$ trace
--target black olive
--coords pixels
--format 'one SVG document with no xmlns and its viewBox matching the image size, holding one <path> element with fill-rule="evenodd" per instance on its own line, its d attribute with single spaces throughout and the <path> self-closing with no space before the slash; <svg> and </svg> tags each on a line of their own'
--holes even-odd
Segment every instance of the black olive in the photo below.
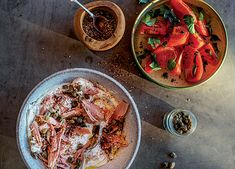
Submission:
<svg viewBox="0 0 235 169">
<path fill-rule="evenodd" d="M 74 99 L 71 103 L 71 107 L 74 108 L 78 106 L 78 105 L 77 101 L 74 101 Z"/>
<path fill-rule="evenodd" d="M 84 94 L 85 99 L 89 99 L 91 97 L 87 94 Z"/>
<path fill-rule="evenodd" d="M 68 90 L 68 85 L 64 85 L 63 84 L 62 89 L 67 90 Z"/>
<path fill-rule="evenodd" d="M 74 159 L 73 157 L 68 157 L 67 161 L 70 163 L 72 163 Z"/>
</svg>

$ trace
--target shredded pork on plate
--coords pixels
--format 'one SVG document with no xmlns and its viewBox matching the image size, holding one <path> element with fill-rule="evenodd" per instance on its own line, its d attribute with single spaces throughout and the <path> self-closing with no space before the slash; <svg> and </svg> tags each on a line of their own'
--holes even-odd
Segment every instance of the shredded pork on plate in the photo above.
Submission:
<svg viewBox="0 0 235 169">
<path fill-rule="evenodd" d="M 31 151 L 33 155 L 42 161 L 46 168 L 55 169 L 72 169 L 79 168 L 84 158 L 84 154 L 87 151 L 85 163 L 85 167 L 98 167 L 103 165 L 114 158 L 116 153 L 120 148 L 128 145 L 123 132 L 124 118 L 130 105 L 124 101 L 117 98 L 112 93 L 102 86 L 98 84 L 82 78 L 76 78 L 73 82 L 61 85 L 44 96 L 31 106 L 29 112 L 34 117 L 29 126 L 29 142 Z M 98 138 L 99 125 L 101 122 L 105 122 L 105 127 L 103 130 L 100 144 L 92 149 Z"/>
</svg>

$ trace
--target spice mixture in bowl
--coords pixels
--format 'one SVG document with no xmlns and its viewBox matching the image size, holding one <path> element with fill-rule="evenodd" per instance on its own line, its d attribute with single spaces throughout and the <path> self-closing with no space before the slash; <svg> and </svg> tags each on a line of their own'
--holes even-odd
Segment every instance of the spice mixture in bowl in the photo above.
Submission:
<svg viewBox="0 0 235 169">
<path fill-rule="evenodd" d="M 100 23 L 95 25 L 101 28 L 100 29 L 100 30 L 95 29 L 94 25 L 93 24 L 93 19 L 81 8 L 78 9 L 75 14 L 74 19 L 74 30 L 76 37 L 80 40 L 90 49 L 96 51 L 105 51 L 110 49 L 117 45 L 122 38 L 124 34 L 125 30 L 125 17 L 120 7 L 116 4 L 110 1 L 92 1 L 92 2 L 85 4 L 85 7 L 91 11 L 97 16 L 101 16 L 106 21 L 102 22 L 98 22 Z"/>
<path fill-rule="evenodd" d="M 97 16 L 101 16 L 105 17 L 108 21 L 109 22 L 105 22 L 104 28 L 103 32 L 100 32 L 95 29 L 93 22 L 93 18 L 88 14 L 84 17 L 83 24 L 83 29 L 88 36 L 94 39 L 99 41 L 103 41 L 108 39 L 111 37 L 115 30 L 117 25 L 116 17 L 112 12 L 105 8 L 96 8 L 90 11 Z"/>
</svg>

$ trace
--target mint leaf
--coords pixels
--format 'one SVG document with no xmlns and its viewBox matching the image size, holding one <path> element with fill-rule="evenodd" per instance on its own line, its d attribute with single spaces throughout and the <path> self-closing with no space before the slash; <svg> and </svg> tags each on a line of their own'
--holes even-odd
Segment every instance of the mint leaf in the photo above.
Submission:
<svg viewBox="0 0 235 169">
<path fill-rule="evenodd" d="M 160 11 L 159 15 L 163 16 L 164 15 L 166 11 L 170 10 L 169 7 L 168 7 L 165 5 L 161 5 L 159 9 Z"/>
<path fill-rule="evenodd" d="M 151 16 L 147 13 L 144 17 L 142 21 L 143 22 L 145 23 L 149 21 L 150 19 L 151 21 Z"/>
<path fill-rule="evenodd" d="M 155 61 L 153 61 L 149 66 L 154 70 L 160 70 L 161 68 L 157 62 Z"/>
<path fill-rule="evenodd" d="M 204 15 L 201 11 L 199 14 L 199 20 L 202 21 L 204 20 Z"/>
<path fill-rule="evenodd" d="M 176 63 L 174 59 L 170 59 L 168 62 L 168 65 L 167 66 L 169 70 L 173 70 L 176 66 Z"/>
<path fill-rule="evenodd" d="M 162 5 L 161 7 L 160 5 L 159 12 L 158 10 L 159 15 L 164 17 L 164 19 L 168 19 L 173 25 L 180 23 L 180 21 L 174 13 L 172 9 L 171 9 L 167 6 L 166 5 Z"/>
<path fill-rule="evenodd" d="M 197 31 L 195 31 L 194 18 L 190 15 L 185 15 L 184 17 L 184 21 L 187 26 L 190 33 L 193 34 Z"/>
<path fill-rule="evenodd" d="M 163 18 L 164 16 L 164 18 L 169 20 L 171 23 L 175 25 L 176 24 L 180 23 L 180 21 L 176 16 L 173 11 L 174 10 L 169 10 L 165 11 Z"/>
<path fill-rule="evenodd" d="M 189 31 L 191 34 L 195 34 L 195 29 L 194 24 L 190 24 L 188 27 Z"/>
<path fill-rule="evenodd" d="M 154 52 L 154 54 L 152 54 L 154 60 L 156 61 L 157 60 L 157 56 Z"/>
<path fill-rule="evenodd" d="M 148 38 L 148 44 L 149 44 L 153 47 L 151 48 L 155 48 L 156 43 L 157 44 L 160 44 L 160 42 L 161 44 L 160 39 L 156 38 Z"/>
<path fill-rule="evenodd" d="M 144 23 L 148 26 L 152 26 L 156 23 L 157 19 L 158 18 L 151 18 L 150 14 L 146 14 L 142 21 Z"/>
<path fill-rule="evenodd" d="M 149 2 L 149 0 L 139 0 L 139 4 L 145 4 Z"/>
</svg>

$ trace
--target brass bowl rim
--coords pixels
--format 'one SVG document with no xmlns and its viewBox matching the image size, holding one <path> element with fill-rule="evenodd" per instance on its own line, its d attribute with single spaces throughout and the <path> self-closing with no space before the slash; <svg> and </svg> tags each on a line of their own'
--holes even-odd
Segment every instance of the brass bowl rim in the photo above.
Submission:
<svg viewBox="0 0 235 169">
<path fill-rule="evenodd" d="M 174 89 L 172 90 L 180 89 L 187 89 L 199 86 L 204 84 L 217 74 L 220 69 L 224 63 L 226 56 L 227 58 L 228 46 L 228 34 L 224 23 L 221 17 L 218 13 L 213 7 L 203 0 L 197 0 L 203 3 L 218 16 L 220 22 L 223 28 L 223 30 L 225 37 L 225 48 L 224 55 L 221 62 L 219 66 L 210 77 L 209 77 L 205 80 L 201 82 L 196 84 L 192 84 L 191 86 L 181 86 L 183 87 L 172 86 L 166 85 L 157 81 L 157 80 L 148 75 L 144 70 L 140 64 L 137 58 L 137 57 L 134 46 L 135 46 L 134 42 L 135 36 L 135 32 L 138 25 L 142 17 L 147 11 L 152 9 L 153 8 L 154 8 L 157 3 L 164 2 L 160 0 L 155 0 L 150 3 L 141 11 L 136 19 L 132 29 L 131 38 L 131 42 L 132 52 L 134 56 L 135 61 L 138 67 L 144 75 L 146 78 L 160 86 L 167 89 Z M 169 1 L 170 0 L 165 0 L 165 2 Z"/>
</svg>

